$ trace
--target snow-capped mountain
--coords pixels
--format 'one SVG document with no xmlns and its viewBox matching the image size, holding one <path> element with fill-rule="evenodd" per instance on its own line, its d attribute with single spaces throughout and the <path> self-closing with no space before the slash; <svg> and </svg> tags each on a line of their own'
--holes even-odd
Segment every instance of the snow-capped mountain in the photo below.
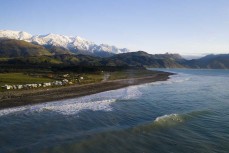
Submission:
<svg viewBox="0 0 229 153">
<path fill-rule="evenodd" d="M 121 49 L 114 46 L 111 46 L 106 44 L 102 44 L 98 45 L 94 43 L 84 39 L 78 36 L 74 37 L 72 37 L 61 35 L 56 34 L 38 35 L 34 35 L 34 36 L 26 32 L 21 31 L 1 30 L 0 31 L 0 38 L 5 38 L 12 39 L 23 40 L 29 42 L 35 43 L 41 45 L 49 45 L 63 47 L 72 51 L 78 51 L 78 50 L 92 53 L 99 52 L 103 52 L 112 53 L 116 54 L 129 52 L 129 50 L 125 48 L 123 48 Z"/>
<path fill-rule="evenodd" d="M 27 41 L 31 39 L 32 37 L 32 35 L 28 33 L 22 31 L 18 31 L 4 30 L 0 30 L 0 37 L 8 38 L 10 39 L 25 40 Z"/>
</svg>

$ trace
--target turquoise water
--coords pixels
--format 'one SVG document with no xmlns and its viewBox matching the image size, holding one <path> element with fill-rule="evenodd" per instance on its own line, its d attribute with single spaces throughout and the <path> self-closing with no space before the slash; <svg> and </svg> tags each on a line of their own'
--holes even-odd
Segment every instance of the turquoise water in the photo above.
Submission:
<svg viewBox="0 0 229 153">
<path fill-rule="evenodd" d="M 160 69 L 164 71 L 177 72 L 168 81 L 152 83 L 115 90 L 84 97 L 50 103 L 0 110 L 0 153 L 45 153 L 49 152 L 54 153 L 70 153 L 74 152 L 78 153 L 184 153 L 229 153 L 229 71 L 225 70 L 198 70 L 176 69 Z"/>
</svg>

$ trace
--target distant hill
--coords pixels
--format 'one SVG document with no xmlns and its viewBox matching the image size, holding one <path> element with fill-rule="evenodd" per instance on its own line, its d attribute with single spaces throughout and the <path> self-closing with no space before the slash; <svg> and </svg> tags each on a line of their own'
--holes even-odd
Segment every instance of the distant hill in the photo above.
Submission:
<svg viewBox="0 0 229 153">
<path fill-rule="evenodd" d="M 194 68 L 199 68 L 216 69 L 229 69 L 229 54 L 220 54 L 216 55 L 210 54 L 212 55 L 208 55 L 199 59 L 191 60 L 187 60 L 182 63 L 184 65 L 187 67 Z"/>
<path fill-rule="evenodd" d="M 51 54 L 55 55 L 70 54 L 74 54 L 71 52 L 67 49 L 63 47 L 54 46 L 50 45 L 46 45 L 44 46 Z"/>
<path fill-rule="evenodd" d="M 36 56 L 51 55 L 51 53 L 42 46 L 38 45 L 36 45 L 23 41 L 19 40 L 7 39 L 0 39 L 0 57 L 21 57 Z"/>
<path fill-rule="evenodd" d="M 6 39 L 0 39 L 0 58 L 12 58 L 8 61 L 3 61 L 6 63 L 14 64 L 18 63 L 23 64 L 45 64 L 49 65 L 58 64 L 71 65 L 104 66 L 139 66 L 162 67 L 181 67 L 183 66 L 175 62 L 183 58 L 176 54 L 162 54 L 152 55 L 142 51 L 125 53 L 121 54 L 113 54 L 105 52 L 98 52 L 98 54 L 106 54 L 108 55 L 95 56 L 89 53 L 85 55 L 81 54 L 79 50 L 78 54 L 74 54 L 65 48 L 56 46 L 48 45 L 43 46 L 30 43 L 22 40 Z M 107 58 L 100 58 L 105 57 Z"/>
<path fill-rule="evenodd" d="M 180 67 L 178 68 L 185 67 L 177 62 L 184 59 L 182 57 L 176 54 L 160 54 L 152 55 L 147 53 L 143 51 L 139 51 L 137 52 L 132 52 L 120 54 L 118 54 L 106 59 L 105 60 L 106 65 L 112 66 L 116 65 L 120 65 L 139 66 L 143 66 L 161 68 L 173 68 Z"/>
<path fill-rule="evenodd" d="M 29 56 L 21 57 L 21 56 L 8 59 L 8 60 L 3 59 L 2 61 L 0 57 L 0 64 L 11 65 L 37 65 L 50 66 L 54 65 L 73 66 L 106 66 L 111 67 L 109 66 L 116 67 L 114 66 L 123 67 L 130 67 L 128 66 L 137 67 L 150 67 L 165 68 L 169 67 L 171 68 L 180 67 L 184 67 L 178 63 L 174 59 L 170 58 L 166 58 L 157 56 L 152 55 L 145 52 L 140 51 L 138 52 L 134 52 L 122 54 L 115 55 L 111 57 L 107 58 L 103 58 L 87 55 L 62 54 L 49 55 L 37 56 Z"/>
<path fill-rule="evenodd" d="M 113 67 L 117 66 L 126 67 L 130 66 L 135 67 L 143 67 L 166 68 L 192 68 L 225 69 L 229 69 L 229 54 L 211 55 L 206 56 L 199 59 L 191 60 L 187 60 L 182 57 L 178 54 L 149 54 L 143 51 L 123 53 L 119 54 L 113 54 L 106 52 L 98 52 L 98 54 L 108 54 L 106 55 L 96 56 L 90 52 L 82 54 L 80 50 L 75 54 L 63 47 L 58 46 L 48 45 L 43 46 L 27 42 L 22 40 L 8 39 L 0 39 L 0 62 L 1 68 L 4 64 L 7 67 L 14 67 L 17 65 L 26 66 L 30 67 L 30 65 L 37 65 L 45 67 L 49 67 L 54 65 L 65 66 L 102 66 Z M 25 37 L 24 35 L 21 36 Z"/>
</svg>

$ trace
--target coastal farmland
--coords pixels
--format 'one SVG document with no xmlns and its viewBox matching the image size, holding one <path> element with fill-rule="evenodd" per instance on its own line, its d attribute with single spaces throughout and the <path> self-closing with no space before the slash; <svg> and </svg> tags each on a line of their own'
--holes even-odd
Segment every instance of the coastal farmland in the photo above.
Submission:
<svg viewBox="0 0 229 153">
<path fill-rule="evenodd" d="M 38 83 L 47 82 L 54 81 L 53 79 L 42 77 L 36 77 L 21 73 L 0 73 L 0 85 L 9 84 L 19 84 L 34 83 Z"/>
<path fill-rule="evenodd" d="M 156 73 L 155 71 L 145 70 L 147 69 L 141 69 L 135 70 L 129 69 L 131 70 L 126 70 L 111 72 L 110 75 L 109 80 L 125 79 L 132 78 L 144 77 L 149 76 Z"/>
<path fill-rule="evenodd" d="M 17 84 L 24 84 L 33 83 L 37 83 L 50 82 L 55 80 L 53 79 L 42 77 L 36 77 L 32 76 L 22 73 L 0 73 L 0 86 L 2 86 L 6 84 L 12 85 Z M 1 92 L 4 89 L 0 89 Z"/>
<path fill-rule="evenodd" d="M 69 85 L 81 85 L 85 84 L 96 83 L 121 79 L 135 78 L 149 76 L 156 72 L 145 70 L 134 70 L 128 69 L 130 70 L 122 70 L 111 72 L 103 71 L 99 71 L 91 73 L 83 73 L 67 72 L 63 73 L 59 72 L 45 72 L 47 73 L 41 72 L 32 72 L 34 73 L 28 72 L 20 73 L 16 72 L 4 73 L 0 73 L 0 91 L 2 92 L 7 90 L 8 89 L 6 86 L 10 86 L 13 88 L 8 87 L 12 90 L 30 89 L 33 85 L 37 88 L 44 88 L 42 87 L 49 88 L 58 87 Z M 15 89 L 12 86 L 20 86 Z M 22 88 L 22 86 L 29 86 L 29 88 L 25 87 Z M 51 84 L 46 86 L 47 82 L 49 84 Z M 67 83 L 63 83 L 65 82 L 66 79 Z"/>
<path fill-rule="evenodd" d="M 74 86 L 90 84 L 122 79 L 126 79 L 135 78 L 145 77 L 153 75 L 156 72 L 143 69 L 128 69 L 126 70 L 122 70 L 110 72 L 108 71 L 100 71 L 88 73 L 65 72 L 52 72 L 50 71 L 45 73 L 45 71 L 41 72 L 37 71 L 38 72 L 22 72 L 20 73 L 16 72 L 4 73 L 0 73 L 0 92 L 3 92 L 11 90 L 17 91 L 20 90 L 42 89 L 53 88 L 60 88 L 64 86 L 70 86 L 74 85 Z"/>
<path fill-rule="evenodd" d="M 44 74 L 46 73 L 37 73 L 39 72 L 33 73 L 17 73 L 13 72 L 15 73 L 0 73 L 0 91 L 6 91 L 5 86 L 16 86 L 20 85 L 21 86 L 25 85 L 42 84 L 42 87 L 44 87 L 43 83 L 44 84 L 48 84 L 47 83 L 51 84 L 55 84 L 55 82 L 63 82 L 59 86 L 59 87 L 63 86 L 68 85 L 74 85 L 72 84 L 79 85 L 93 83 L 101 82 L 103 80 L 104 76 L 103 72 L 93 73 L 71 73 L 73 72 L 67 73 L 49 73 L 51 72 Z M 48 87 L 58 87 L 58 86 L 54 85 L 52 86 L 52 85 Z M 63 83 L 64 80 L 68 81 L 66 82 L 68 83 Z M 40 88 L 41 86 L 41 85 L 39 86 Z"/>
</svg>

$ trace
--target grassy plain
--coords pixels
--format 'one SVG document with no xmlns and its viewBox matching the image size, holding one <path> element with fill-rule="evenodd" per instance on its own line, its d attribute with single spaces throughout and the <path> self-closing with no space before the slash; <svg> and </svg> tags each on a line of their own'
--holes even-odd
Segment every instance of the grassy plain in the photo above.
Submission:
<svg viewBox="0 0 229 153">
<path fill-rule="evenodd" d="M 40 83 L 53 81 L 53 79 L 41 77 L 36 77 L 32 76 L 22 73 L 0 73 L 0 86 L 2 86 L 6 84 L 11 85 L 25 84 L 34 83 Z"/>
<path fill-rule="evenodd" d="M 111 72 L 110 75 L 109 80 L 125 79 L 129 78 L 133 78 L 144 77 L 149 76 L 156 73 L 155 72 L 155 71 L 146 70 L 142 69 L 138 69 L 140 70 L 127 70 L 119 71 Z"/>
<path fill-rule="evenodd" d="M 155 72 L 147 70 L 123 70 L 121 71 L 108 72 L 100 71 L 93 73 L 71 73 L 73 72 L 67 73 L 56 73 L 50 72 L 22 73 L 0 73 L 0 87 L 6 84 L 11 85 L 27 84 L 34 83 L 38 83 L 51 82 L 55 80 L 60 80 L 67 79 L 75 84 L 84 85 L 82 84 L 97 83 L 107 81 L 117 80 L 121 79 L 136 78 L 149 76 L 155 73 Z M 68 77 L 63 77 L 64 74 L 68 74 Z M 0 91 L 7 91 L 4 89 L 0 88 Z"/>
</svg>

